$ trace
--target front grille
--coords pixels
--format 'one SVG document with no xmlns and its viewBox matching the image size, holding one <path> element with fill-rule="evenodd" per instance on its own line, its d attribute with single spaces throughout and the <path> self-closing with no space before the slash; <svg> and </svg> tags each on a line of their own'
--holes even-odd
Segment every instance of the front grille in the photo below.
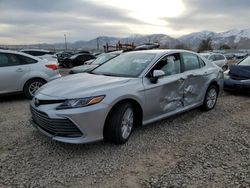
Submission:
<svg viewBox="0 0 250 188">
<path fill-rule="evenodd" d="M 82 132 L 78 129 L 76 125 L 68 119 L 53 119 L 49 118 L 47 114 L 43 112 L 37 110 L 32 107 L 31 108 L 31 112 L 33 121 L 43 130 L 47 132 L 52 135 L 56 136 L 67 137 L 78 137 L 82 136 Z"/>
<path fill-rule="evenodd" d="M 64 100 L 39 100 L 39 105 L 43 105 L 52 104 L 62 103 L 66 101 Z"/>
</svg>

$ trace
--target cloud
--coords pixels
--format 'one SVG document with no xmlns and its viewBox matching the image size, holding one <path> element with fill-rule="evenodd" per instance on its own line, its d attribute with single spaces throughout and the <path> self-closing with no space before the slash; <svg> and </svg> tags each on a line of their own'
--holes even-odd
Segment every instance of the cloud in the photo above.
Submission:
<svg viewBox="0 0 250 188">
<path fill-rule="evenodd" d="M 12 42 L 22 42 L 22 37 L 26 43 L 35 43 L 39 40 L 46 42 L 61 42 L 64 32 L 69 36 L 69 41 L 88 39 L 94 38 L 99 35 L 112 35 L 123 36 L 132 33 L 128 25 L 137 25 L 144 24 L 143 22 L 131 17 L 127 16 L 125 12 L 121 9 L 116 8 L 116 9 L 106 5 L 95 4 L 87 0 L 83 1 L 79 0 L 70 1 L 66 0 L 55 1 L 47 0 L 40 1 L 40 0 L 14 0 L 10 1 L 0 1 L 1 12 L 0 13 L 0 25 L 6 25 L 9 27 L 0 27 L 0 33 L 1 41 L 5 42 L 12 38 Z"/>
<path fill-rule="evenodd" d="M 186 10 L 181 16 L 173 18 L 163 18 L 166 22 L 167 26 L 175 30 L 183 30 L 183 32 L 190 32 L 195 30 L 198 31 L 203 30 L 222 31 L 229 30 L 235 28 L 244 28 L 249 27 L 250 7 L 250 0 L 187 0 L 183 2 L 185 3 Z"/>
<path fill-rule="evenodd" d="M 120 1 L 112 0 L 59 0 L 55 1 L 51 0 L 0 0 L 0 43 L 18 44 L 26 43 L 49 42 L 62 42 L 64 39 L 64 34 L 67 34 L 68 40 L 72 42 L 78 40 L 88 40 L 96 37 L 100 35 L 117 36 L 117 37 L 130 35 L 136 33 L 144 34 L 147 33 L 164 33 L 172 36 L 176 36 L 202 30 L 223 31 L 235 28 L 244 28 L 249 27 L 250 7 L 250 0 L 179 0 L 182 6 L 176 4 L 172 1 L 160 0 L 154 2 L 159 4 L 153 8 L 148 5 L 139 0 L 129 0 L 139 7 L 129 10 L 127 5 L 125 8 Z M 177 16 L 167 16 L 161 8 L 160 14 L 158 8 L 160 4 L 166 6 L 166 12 L 177 10 L 184 8 Z M 156 14 L 166 16 L 160 19 L 156 18 Z M 135 14 L 135 10 L 139 10 L 141 14 Z"/>
</svg>

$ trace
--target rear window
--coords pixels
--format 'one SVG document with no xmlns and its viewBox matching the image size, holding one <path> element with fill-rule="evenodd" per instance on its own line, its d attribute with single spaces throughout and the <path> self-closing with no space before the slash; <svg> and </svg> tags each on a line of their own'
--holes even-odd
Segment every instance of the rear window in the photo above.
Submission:
<svg viewBox="0 0 250 188">
<path fill-rule="evenodd" d="M 225 59 L 224 56 L 220 55 L 217 55 L 215 56 L 216 60 L 224 60 Z"/>
</svg>

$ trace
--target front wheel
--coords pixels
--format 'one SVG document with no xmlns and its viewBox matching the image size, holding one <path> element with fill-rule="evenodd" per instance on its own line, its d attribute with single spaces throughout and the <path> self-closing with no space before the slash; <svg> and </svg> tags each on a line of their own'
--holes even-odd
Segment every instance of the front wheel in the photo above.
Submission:
<svg viewBox="0 0 250 188">
<path fill-rule="evenodd" d="M 202 107 L 203 110 L 206 111 L 212 110 L 215 106 L 217 101 L 218 95 L 218 89 L 215 85 L 211 85 L 207 90 L 204 101 Z"/>
<path fill-rule="evenodd" d="M 40 79 L 34 79 L 27 81 L 24 86 L 24 89 L 23 90 L 25 95 L 28 99 L 32 99 L 35 94 L 35 93 L 40 87 L 46 83 L 44 80 Z"/>
<path fill-rule="evenodd" d="M 133 106 L 129 103 L 125 103 L 120 105 L 112 111 L 109 115 L 107 120 L 105 124 L 104 133 L 104 138 L 107 140 L 112 142 L 116 144 L 122 144 L 126 143 L 130 136 L 133 130 L 135 121 L 134 120 L 134 111 Z"/>
</svg>

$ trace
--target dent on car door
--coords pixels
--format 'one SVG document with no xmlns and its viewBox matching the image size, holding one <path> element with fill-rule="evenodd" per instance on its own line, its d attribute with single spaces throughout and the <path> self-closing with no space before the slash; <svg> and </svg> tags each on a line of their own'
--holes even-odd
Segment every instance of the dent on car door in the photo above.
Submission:
<svg viewBox="0 0 250 188">
<path fill-rule="evenodd" d="M 182 53 L 181 55 L 183 64 L 184 72 L 187 78 L 185 82 L 184 91 L 184 106 L 195 105 L 202 102 L 207 88 L 209 83 L 208 82 L 208 78 L 207 78 L 209 74 L 205 66 L 205 62 L 196 55 L 191 53 L 186 52 L 188 53 Z"/>
<path fill-rule="evenodd" d="M 18 55 L 14 54 L 6 53 L 0 53 L 0 91 L 1 93 L 5 93 L 21 91 L 22 89 L 23 76 L 29 71 L 29 65 L 25 65 L 21 64 L 23 63 L 20 59 Z"/>
<path fill-rule="evenodd" d="M 162 58 L 150 71 L 147 76 L 143 79 L 144 89 L 145 87 L 146 108 L 144 113 L 145 121 L 150 119 L 160 117 L 158 116 L 164 115 L 177 110 L 183 107 L 183 95 L 184 83 L 185 79 L 183 74 L 181 72 L 181 63 L 179 54 L 173 54 Z M 149 80 L 152 75 L 154 70 L 161 70 L 165 72 L 165 76 L 158 79 L 157 83 L 153 83 Z"/>
</svg>

